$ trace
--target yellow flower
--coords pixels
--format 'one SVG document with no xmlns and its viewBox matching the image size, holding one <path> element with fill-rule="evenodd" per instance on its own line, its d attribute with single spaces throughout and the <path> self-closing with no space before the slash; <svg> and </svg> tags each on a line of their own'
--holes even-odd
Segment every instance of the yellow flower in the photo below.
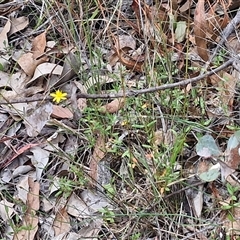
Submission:
<svg viewBox="0 0 240 240">
<path fill-rule="evenodd" d="M 58 103 L 63 100 L 66 100 L 67 99 L 66 95 L 67 97 L 67 93 L 64 93 L 60 90 L 58 90 L 54 93 L 52 93 L 49 95 L 53 97 L 53 101 L 57 103 Z"/>
</svg>

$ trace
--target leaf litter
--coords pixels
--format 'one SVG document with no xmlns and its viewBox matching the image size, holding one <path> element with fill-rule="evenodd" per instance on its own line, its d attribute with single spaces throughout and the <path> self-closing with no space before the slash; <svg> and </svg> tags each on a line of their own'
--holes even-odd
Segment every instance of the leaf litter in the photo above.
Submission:
<svg viewBox="0 0 240 240">
<path fill-rule="evenodd" d="M 225 234 L 233 239 L 239 236 L 239 219 L 238 192 L 230 200 L 231 188 L 225 186 L 239 187 L 238 173 L 240 156 L 238 102 L 238 61 L 217 73 L 213 71 L 233 56 L 233 50 L 238 48 L 239 29 L 236 23 L 234 32 L 223 41 L 225 28 L 235 18 L 228 10 L 236 10 L 240 6 L 237 1 L 217 2 L 199 0 L 196 4 L 192 1 L 175 1 L 157 4 L 133 0 L 126 3 L 114 10 L 104 1 L 89 5 L 75 1 L 67 4 L 58 2 L 16 1 L 0 3 L 1 22 L 0 39 L 0 159 L 1 202 L 0 209 L 2 219 L 1 238 L 6 239 L 164 239 L 226 239 L 218 237 Z M 176 82 L 201 75 L 205 70 L 215 73 L 199 82 L 166 91 L 157 91 L 149 95 L 134 96 L 134 91 Z M 102 100 L 79 97 L 78 93 L 91 94 L 109 94 L 109 98 Z M 124 93 L 131 90 L 133 97 L 112 98 L 113 94 Z M 217 211 L 224 200 L 231 210 L 231 215 L 225 210 Z M 222 51 L 213 56 L 218 42 L 223 42 Z M 94 41 L 90 43 L 88 37 L 93 37 Z M 65 95 L 54 96 L 60 92 Z M 66 25 L 69 19 L 71 27 Z"/>
</svg>

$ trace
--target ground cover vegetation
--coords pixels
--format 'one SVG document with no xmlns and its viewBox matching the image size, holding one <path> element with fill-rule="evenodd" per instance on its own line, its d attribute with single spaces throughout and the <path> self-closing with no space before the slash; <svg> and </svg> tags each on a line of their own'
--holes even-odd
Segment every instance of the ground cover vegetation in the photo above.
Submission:
<svg viewBox="0 0 240 240">
<path fill-rule="evenodd" d="M 126 0 L 56 0 L 36 0 L 4 1 L 0 0 L 0 219 L 0 239 L 28 240 L 41 239 L 47 240 L 74 239 L 128 239 L 132 240 L 183 239 L 240 239 L 240 212 L 239 195 L 240 183 L 238 177 L 240 158 L 239 96 L 240 44 L 239 37 L 240 1 L 206 0 L 191 1 L 171 0 L 156 1 Z"/>
</svg>

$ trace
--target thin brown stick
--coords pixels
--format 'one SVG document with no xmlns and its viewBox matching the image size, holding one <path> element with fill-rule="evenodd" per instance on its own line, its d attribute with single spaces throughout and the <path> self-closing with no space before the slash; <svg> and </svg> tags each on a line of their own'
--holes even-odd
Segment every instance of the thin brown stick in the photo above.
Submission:
<svg viewBox="0 0 240 240">
<path fill-rule="evenodd" d="M 187 86 L 189 84 L 195 83 L 220 71 L 231 65 L 232 65 L 235 60 L 236 59 L 232 58 L 217 68 L 211 70 L 204 74 L 202 74 L 196 77 L 184 80 L 174 83 L 168 84 L 164 84 L 160 86 L 153 87 L 139 90 L 129 90 L 123 93 L 118 93 L 96 94 L 92 94 L 78 93 L 77 96 L 78 98 L 95 99 L 110 99 L 126 97 L 135 97 L 142 94 L 151 93 L 168 89 Z M 49 96 L 47 97 L 41 97 L 43 98 L 35 97 L 31 97 L 23 99 L 16 99 L 16 100 L 0 102 L 0 106 L 2 104 L 11 104 L 25 102 L 43 101 L 53 99 Z"/>
</svg>

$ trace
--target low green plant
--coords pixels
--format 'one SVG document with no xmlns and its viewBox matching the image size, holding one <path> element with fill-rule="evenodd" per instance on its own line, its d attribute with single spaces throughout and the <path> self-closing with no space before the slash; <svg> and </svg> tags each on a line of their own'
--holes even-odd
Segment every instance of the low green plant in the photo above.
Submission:
<svg viewBox="0 0 240 240">
<path fill-rule="evenodd" d="M 115 196 L 116 192 L 116 190 L 113 184 L 114 183 L 110 183 L 106 184 L 103 186 L 105 190 L 108 197 L 113 198 L 111 197 Z"/>
<path fill-rule="evenodd" d="M 89 182 L 88 181 L 87 177 L 86 177 L 84 172 L 82 168 L 82 167 L 75 165 L 72 164 L 70 167 L 70 172 L 74 173 L 75 177 L 76 175 L 75 184 L 76 186 L 80 186 L 80 187 L 85 185 Z"/>
<path fill-rule="evenodd" d="M 221 207 L 222 210 L 226 210 L 227 212 L 227 216 L 230 221 L 235 221 L 234 216 L 234 209 L 240 207 L 240 204 L 238 200 L 237 195 L 239 191 L 239 187 L 235 186 L 233 186 L 229 183 L 228 182 L 226 186 L 229 194 L 230 195 L 228 201 L 224 203 Z"/>
<path fill-rule="evenodd" d="M 103 218 L 106 222 L 113 223 L 114 223 L 115 213 L 111 210 L 110 210 L 106 207 L 98 210 L 101 214 L 102 213 Z"/>
<path fill-rule="evenodd" d="M 218 55 L 214 57 L 213 62 L 216 67 L 220 66 L 224 61 L 226 59 L 224 59 L 227 53 L 228 52 L 224 49 L 223 49 L 221 50 L 220 50 Z"/>
<path fill-rule="evenodd" d="M 64 178 L 60 178 L 58 184 L 59 182 L 59 189 L 56 195 L 57 196 L 63 195 L 63 197 L 68 198 L 72 193 L 76 185 L 76 183 L 72 180 L 66 178 L 68 177 L 62 177 Z"/>
<path fill-rule="evenodd" d="M 0 71 L 4 71 L 4 67 L 0 62 Z"/>
<path fill-rule="evenodd" d="M 235 186 L 233 186 L 229 183 L 227 183 L 227 190 L 230 196 L 229 199 L 230 197 L 229 201 L 230 200 L 228 204 L 224 205 L 221 207 L 223 210 L 227 210 L 231 209 L 235 207 L 239 207 L 240 205 L 240 203 L 238 201 L 237 196 L 236 196 L 239 190 L 239 188 Z"/>
<path fill-rule="evenodd" d="M 59 178 L 58 185 L 59 189 L 56 195 L 56 196 L 60 196 L 61 195 L 66 198 L 67 198 L 71 195 L 73 191 L 87 185 L 88 181 L 87 177 L 86 177 L 82 168 L 76 165 L 72 164 L 73 165 L 70 165 L 69 173 L 71 174 L 72 173 L 75 177 L 74 179 L 70 179 L 67 177 L 68 176 Z"/>
<path fill-rule="evenodd" d="M 141 233 L 136 233 L 132 235 L 130 239 L 132 240 L 136 240 L 140 239 L 141 235 Z"/>
</svg>

